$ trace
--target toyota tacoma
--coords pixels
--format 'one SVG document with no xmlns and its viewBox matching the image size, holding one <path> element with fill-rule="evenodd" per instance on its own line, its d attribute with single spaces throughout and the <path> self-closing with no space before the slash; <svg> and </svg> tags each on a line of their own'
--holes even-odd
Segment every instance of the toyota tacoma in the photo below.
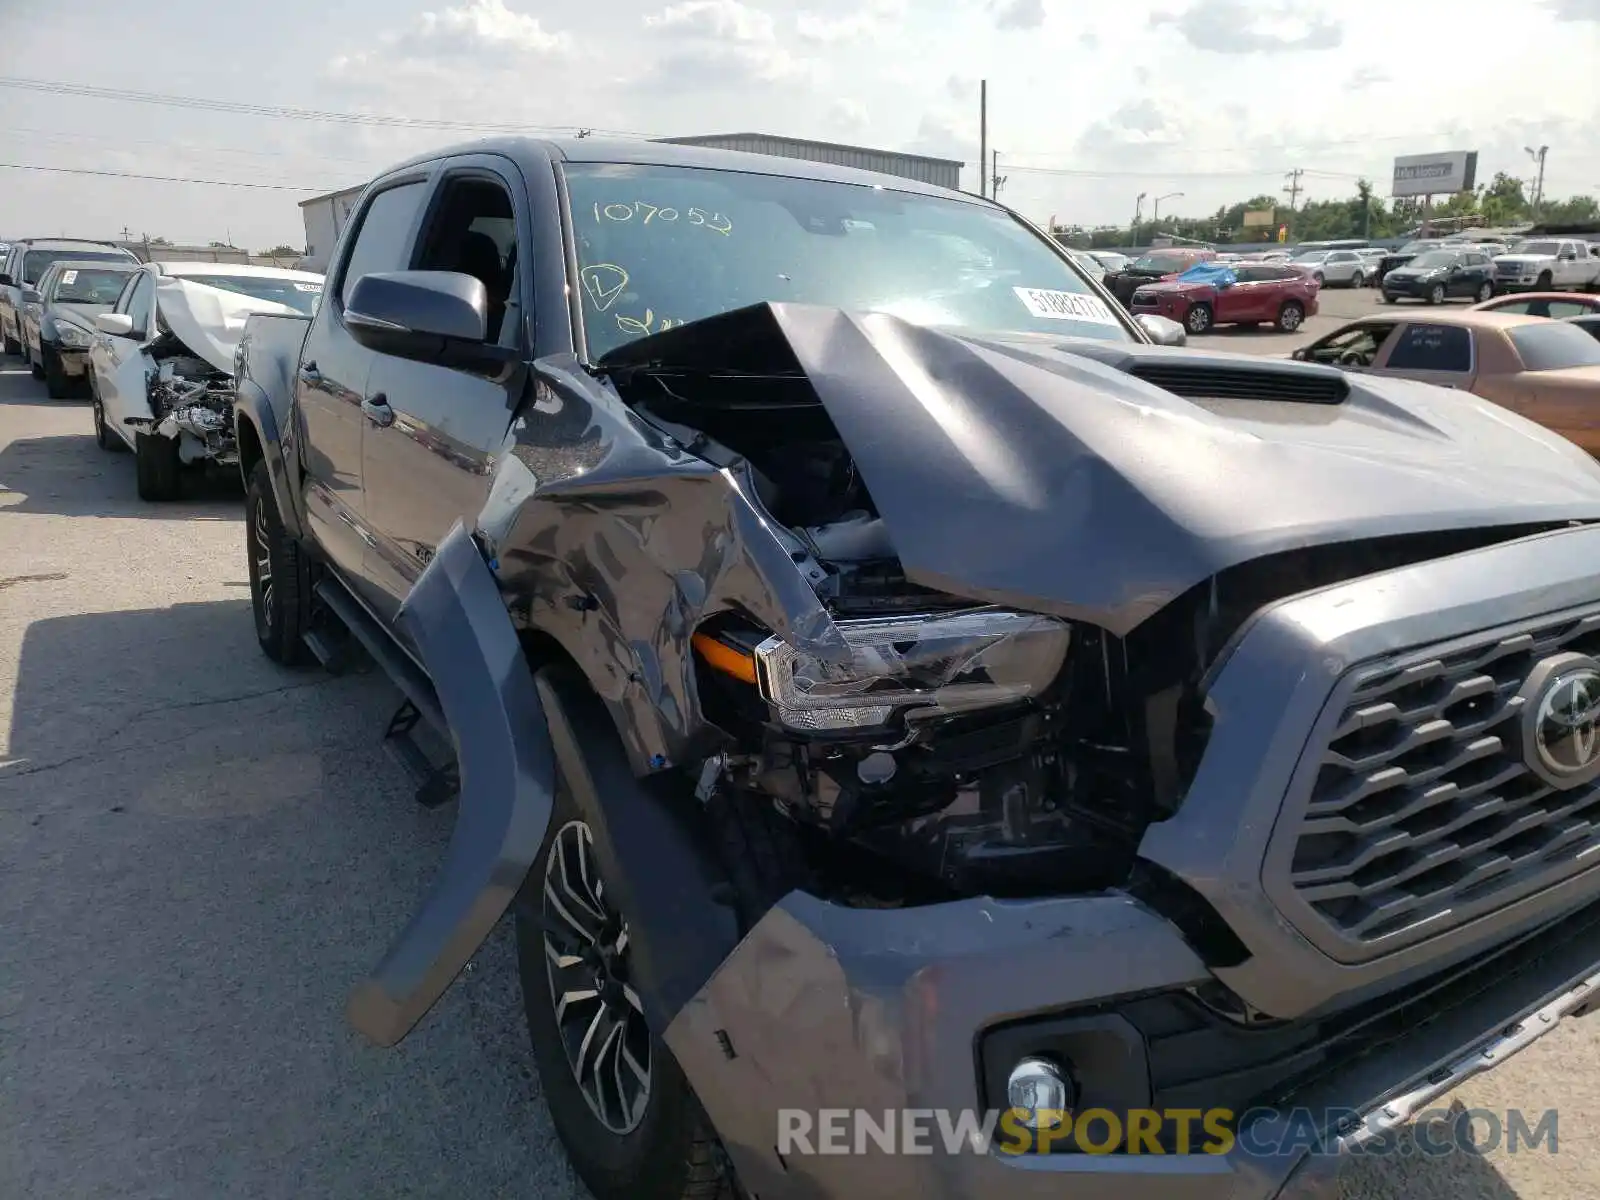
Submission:
<svg viewBox="0 0 1600 1200">
<path fill-rule="evenodd" d="M 1599 968 L 1600 467 L 1567 441 L 1462 392 L 1309 364 L 1161 346 L 1039 230 L 993 202 L 885 176 L 730 151 L 590 139 L 493 141 L 413 159 L 370 183 L 343 235 L 314 315 L 251 316 L 237 352 L 237 428 L 255 634 L 274 661 L 377 659 L 405 696 L 385 736 L 417 770 L 419 801 L 456 804 L 453 840 L 413 920 L 349 998 L 350 1023 L 383 1047 L 406 1037 L 510 909 L 532 1048 L 561 1140 L 597 1197 L 1186 1197 L 1236 1200 L 1321 1195 L 1346 1152 L 1372 1141 L 1589 1004 Z M 998 1112 L 1043 1132 L 1073 1113 L 1127 1115 L 1126 1145 L 1071 1134 L 1017 1153 L 977 1144 L 932 1154 L 805 1154 L 780 1136 L 791 1116 L 820 1110 Z M 1196 1149 L 1182 1116 L 1202 1109 L 1226 1136 Z M 446 733 L 451 758 L 414 736 L 421 721 Z M 1312 1114 L 1311 1136 L 1279 1136 L 1294 1114 Z"/>
</svg>

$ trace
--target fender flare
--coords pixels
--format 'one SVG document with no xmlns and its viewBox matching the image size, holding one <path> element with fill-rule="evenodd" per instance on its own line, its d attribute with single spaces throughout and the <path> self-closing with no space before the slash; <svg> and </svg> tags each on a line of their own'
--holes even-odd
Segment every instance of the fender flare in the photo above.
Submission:
<svg viewBox="0 0 1600 1200">
<path fill-rule="evenodd" d="M 287 533 L 295 539 L 303 539 L 305 534 L 293 488 L 290 484 L 282 439 L 269 397 L 259 385 L 245 379 L 236 384 L 234 406 L 235 428 L 243 421 L 252 426 L 260 443 L 263 458 L 266 464 L 279 516 Z M 241 457 L 241 472 L 245 468 Z"/>
<path fill-rule="evenodd" d="M 441 868 L 414 916 L 367 979 L 358 986 L 349 999 L 346 1018 L 368 1041 L 390 1047 L 407 1035 L 448 988 L 509 906 L 544 839 L 552 807 L 555 765 L 539 693 L 489 567 L 463 525 L 457 521 L 414 586 L 399 614 L 415 638 L 455 742 L 460 778 L 456 823 Z"/>
<path fill-rule="evenodd" d="M 671 792 L 677 779 L 635 776 L 609 711 L 578 673 L 564 664 L 531 671 L 490 567 L 460 521 L 438 548 L 400 611 L 428 671 L 456 746 L 461 788 L 455 830 L 435 881 L 416 913 L 372 974 L 351 994 L 346 1017 L 361 1034 L 379 1046 L 393 1046 L 410 1032 L 449 986 L 510 905 L 540 851 L 550 823 L 558 773 L 592 834 L 601 870 L 629 921 L 635 986 L 650 1027 L 662 1034 L 734 950 L 740 939 L 736 913 L 724 900 L 723 875 L 688 795 Z"/>
</svg>

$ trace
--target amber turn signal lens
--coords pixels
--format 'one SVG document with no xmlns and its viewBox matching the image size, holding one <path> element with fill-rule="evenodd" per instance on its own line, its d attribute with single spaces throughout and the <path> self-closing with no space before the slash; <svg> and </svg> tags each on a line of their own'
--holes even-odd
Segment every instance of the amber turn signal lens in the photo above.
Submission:
<svg viewBox="0 0 1600 1200">
<path fill-rule="evenodd" d="M 695 633 L 692 638 L 692 644 L 695 650 L 707 664 L 714 669 L 753 686 L 757 680 L 755 663 L 753 657 L 704 633 Z"/>
</svg>

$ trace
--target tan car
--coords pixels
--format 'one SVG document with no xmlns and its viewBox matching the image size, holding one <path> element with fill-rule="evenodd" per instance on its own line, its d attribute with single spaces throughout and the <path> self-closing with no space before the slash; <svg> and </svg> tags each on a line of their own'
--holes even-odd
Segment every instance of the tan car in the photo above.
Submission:
<svg viewBox="0 0 1600 1200">
<path fill-rule="evenodd" d="M 1567 437 L 1590 454 L 1600 456 L 1600 342 L 1568 322 L 1532 316 L 1473 310 L 1450 312 L 1430 311 L 1412 318 L 1398 315 L 1360 319 L 1293 353 L 1295 359 L 1339 366 L 1350 371 L 1408 378 L 1467 391 L 1502 406 Z"/>
</svg>

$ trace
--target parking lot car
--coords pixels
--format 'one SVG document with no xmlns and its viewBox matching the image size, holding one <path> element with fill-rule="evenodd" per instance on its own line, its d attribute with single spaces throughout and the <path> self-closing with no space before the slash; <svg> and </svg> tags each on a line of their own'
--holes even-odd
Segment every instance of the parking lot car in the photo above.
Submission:
<svg viewBox="0 0 1600 1200">
<path fill-rule="evenodd" d="M 1513 251 L 1494 257 L 1494 282 L 1497 290 L 1521 290 L 1586 289 L 1600 284 L 1600 257 L 1593 254 L 1589 245 L 1579 239 L 1530 239 L 1517 244 Z"/>
<path fill-rule="evenodd" d="M 109 312 L 97 313 L 90 351 L 90 381 L 96 442 L 105 450 L 133 449 L 139 497 L 152 502 L 180 497 L 184 468 L 235 461 L 233 360 L 246 317 L 252 312 L 311 313 L 322 290 L 320 274 L 234 264 L 164 262 L 145 264 L 129 276 Z"/>
<path fill-rule="evenodd" d="M 1096 251 L 1090 250 L 1088 254 L 1099 262 L 1107 274 L 1114 274 L 1124 269 L 1132 260 L 1127 256 L 1113 251 Z"/>
<path fill-rule="evenodd" d="M 99 312 L 108 311 L 138 264 L 69 259 L 54 261 L 39 280 L 37 305 L 30 306 L 24 321 L 23 338 L 35 377 L 44 379 L 50 398 L 65 398 L 87 384 L 87 353 L 94 336 L 94 318 Z"/>
<path fill-rule="evenodd" d="M 1416 239 L 1403 245 L 1398 249 L 1385 252 L 1378 259 L 1376 281 L 1380 286 L 1389 271 L 1407 265 L 1420 254 L 1433 250 L 1451 248 L 1441 239 Z"/>
<path fill-rule="evenodd" d="M 1242 263 L 1213 271 L 1203 267 L 1173 279 L 1140 285 L 1131 297 L 1130 311 L 1166 317 L 1182 324 L 1190 335 L 1205 334 L 1215 326 L 1271 324 L 1284 333 L 1299 329 L 1306 317 L 1317 314 L 1319 286 L 1313 277 L 1295 265 Z"/>
<path fill-rule="evenodd" d="M 1373 374 L 1398 376 L 1470 392 L 1561 434 L 1589 453 L 1600 455 L 1600 347 L 1569 323 L 1531 316 L 1471 310 L 1453 313 L 1434 313 L 1414 319 L 1374 318 L 1358 321 L 1294 353 L 1295 358 Z"/>
<path fill-rule="evenodd" d="M 35 289 L 48 266 L 57 259 L 70 258 L 81 261 L 140 262 L 132 252 L 108 243 L 59 238 L 23 238 L 11 244 L 0 270 L 0 340 L 7 355 L 21 355 L 28 362 L 28 350 L 21 336 L 25 304 L 22 293 L 26 289 Z"/>
<path fill-rule="evenodd" d="M 1289 261 L 1309 274 L 1320 286 L 1339 285 L 1354 287 L 1364 287 L 1370 278 L 1372 268 L 1368 257 L 1355 249 L 1305 250 L 1295 254 Z"/>
<path fill-rule="evenodd" d="M 1121 271 L 1107 274 L 1104 283 L 1122 305 L 1129 306 L 1134 291 L 1142 285 L 1179 274 L 1196 263 L 1215 260 L 1216 252 L 1211 250 L 1182 248 L 1156 250 L 1131 261 Z"/>
<path fill-rule="evenodd" d="M 1600 296 L 1569 293 L 1505 293 L 1473 306 L 1474 311 L 1492 311 L 1560 319 L 1600 311 Z"/>
<path fill-rule="evenodd" d="M 1579 1010 L 1597 969 L 1596 777 L 1589 650 L 1600 594 L 1600 510 L 1600 469 L 1561 437 L 1457 393 L 1320 366 L 1151 346 L 1046 237 L 988 200 L 834 166 L 647 141 L 487 141 L 398 165 L 366 188 L 333 256 L 326 298 L 312 317 L 251 316 L 239 352 L 239 443 L 254 631 L 269 657 L 337 662 L 357 644 L 383 664 L 407 697 L 390 733 L 427 719 L 452 737 L 460 787 L 456 832 L 434 888 L 347 1010 L 366 1037 L 391 1046 L 416 1026 L 508 907 L 513 908 L 528 1028 L 555 1126 L 582 1179 L 600 1200 L 745 1193 L 775 1200 L 957 1194 L 979 1200 L 1171 1195 L 1252 1200 L 1300 1194 L 1329 1161 L 1250 1139 L 1273 1122 L 1258 1109 L 1228 1153 L 1097 1154 L 1065 1135 L 1050 1153 L 818 1154 L 780 1150 L 782 1109 L 1104 1109 L 1147 1116 L 1172 1152 L 1172 1110 L 1304 1104 L 1333 1148 L 1371 1137 Z M 431 803 L 450 783 L 419 761 Z"/>
<path fill-rule="evenodd" d="M 1394 303 L 1403 298 L 1422 300 L 1431 305 L 1439 305 L 1449 298 L 1470 297 L 1481 303 L 1494 295 L 1493 270 L 1489 258 L 1482 251 L 1438 249 L 1424 252 L 1403 266 L 1391 269 L 1384 274 L 1380 286 L 1383 302 Z"/>
</svg>

